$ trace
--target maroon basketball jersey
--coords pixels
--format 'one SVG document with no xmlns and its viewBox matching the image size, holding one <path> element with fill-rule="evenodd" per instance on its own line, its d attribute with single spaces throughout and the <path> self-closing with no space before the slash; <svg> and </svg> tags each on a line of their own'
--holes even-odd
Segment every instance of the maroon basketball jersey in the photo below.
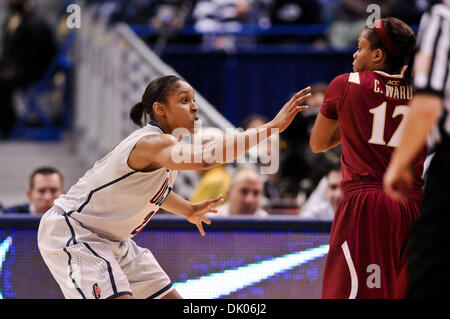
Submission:
<svg viewBox="0 0 450 319">
<path fill-rule="evenodd" d="M 350 185 L 369 183 L 382 183 L 384 173 L 389 163 L 393 151 L 399 144 L 405 118 L 409 111 L 408 104 L 413 95 L 412 87 L 399 75 L 390 75 L 380 71 L 366 71 L 355 73 L 349 73 L 338 76 L 331 82 L 327 89 L 322 107 L 320 111 L 325 117 L 338 120 L 341 135 L 342 153 L 341 161 L 343 176 L 342 184 L 345 191 Z M 423 184 L 422 174 L 424 161 L 426 157 L 426 148 L 416 158 L 413 165 L 414 179 L 414 189 L 420 189 Z"/>
</svg>

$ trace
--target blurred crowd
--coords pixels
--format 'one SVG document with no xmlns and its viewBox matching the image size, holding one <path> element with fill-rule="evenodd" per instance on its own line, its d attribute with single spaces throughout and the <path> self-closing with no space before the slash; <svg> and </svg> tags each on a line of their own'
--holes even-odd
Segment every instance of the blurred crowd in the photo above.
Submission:
<svg viewBox="0 0 450 319">
<path fill-rule="evenodd" d="M 103 13 L 111 15 L 111 22 L 123 21 L 131 25 L 145 25 L 153 27 L 157 33 L 172 37 L 177 43 L 185 41 L 193 43 L 202 42 L 215 49 L 228 49 L 240 44 L 256 43 L 260 44 L 283 43 L 293 44 L 298 43 L 310 43 L 320 45 L 329 45 L 340 48 L 356 44 L 358 32 L 366 22 L 368 16 L 374 11 L 368 11 L 368 6 L 375 4 L 379 6 L 381 17 L 394 16 L 401 19 L 411 25 L 418 25 L 422 14 L 433 0 L 267 0 L 132 0 L 89 0 L 88 2 L 98 4 L 104 8 Z M 305 34 L 294 34 L 282 29 L 275 33 L 268 33 L 260 32 L 239 34 L 240 31 L 251 30 L 266 30 L 271 27 L 296 26 L 304 26 L 315 25 L 326 25 L 325 31 L 312 31 Z M 186 26 L 192 26 L 198 32 L 205 35 L 195 37 L 179 33 Z M 224 32 L 234 34 L 219 34 Z M 150 41 L 156 40 L 150 36 Z"/>
<path fill-rule="evenodd" d="M 224 204 L 218 207 L 218 217 L 238 215 L 265 217 L 272 215 L 293 215 L 305 220 L 331 221 L 337 206 L 342 198 L 341 182 L 342 176 L 340 165 L 340 147 L 315 155 L 310 150 L 308 142 L 311 128 L 322 104 L 327 84 L 319 83 L 312 86 L 312 96 L 307 103 L 310 108 L 298 114 L 290 128 L 277 137 L 279 147 L 273 149 L 279 153 L 279 169 L 270 175 L 263 172 L 262 167 L 269 164 L 271 144 L 276 142 L 271 138 L 267 144 L 262 144 L 252 149 L 240 160 L 218 166 L 208 170 L 190 171 L 180 171 L 174 185 L 175 192 L 193 203 L 215 198 L 222 194 L 225 200 Z M 24 190 L 28 201 L 11 207 L 0 207 L 1 214 L 17 213 L 24 214 L 41 215 L 51 208 L 55 199 L 65 192 L 63 173 L 53 167 L 38 167 L 30 174 L 28 190 Z M 200 143 L 205 144 L 214 139 L 220 138 L 226 133 L 216 127 L 202 128 Z M 260 126 L 268 120 L 262 115 L 254 114 L 243 120 L 241 125 L 244 130 Z M 166 213 L 162 208 L 160 213 Z"/>
<path fill-rule="evenodd" d="M 396 16 L 411 25 L 418 25 L 421 14 L 433 0 L 294 0 L 85 0 L 89 4 L 98 4 L 99 14 L 109 15 L 111 23 L 123 22 L 133 25 L 149 26 L 156 30 L 156 34 L 180 41 L 181 29 L 191 26 L 204 35 L 199 39 L 203 44 L 206 40 L 213 48 L 223 49 L 240 42 L 277 43 L 303 42 L 341 47 L 355 44 L 359 31 L 369 15 L 367 6 L 374 3 L 380 6 L 382 16 Z M 279 142 L 280 156 L 280 169 L 274 174 L 261 174 L 261 166 L 265 164 L 259 152 L 253 149 L 248 155 L 256 164 L 252 165 L 226 164 L 207 171 L 192 172 L 180 175 L 175 186 L 175 192 L 194 202 L 213 198 L 223 193 L 227 202 L 219 209 L 219 216 L 238 215 L 252 215 L 260 217 L 279 214 L 288 214 L 314 220 L 332 220 L 335 209 L 342 197 L 340 182 L 342 175 L 340 168 L 340 147 L 317 155 L 311 152 L 308 144 L 310 132 L 323 100 L 327 83 L 318 83 L 312 86 L 312 98 L 308 100 L 309 109 L 299 114 L 291 126 L 281 134 Z M 45 19 L 45 14 L 36 13 L 30 0 L 8 0 L 1 32 L 0 79 L 0 138 L 7 139 L 16 120 L 13 104 L 13 94 L 16 90 L 30 86 L 43 76 L 56 54 L 65 31 L 62 23 L 55 29 Z M 65 191 L 63 185 L 63 174 L 53 167 L 36 168 L 30 177 L 29 188 L 26 193 L 29 202 L 16 206 L 3 208 L 3 213 L 22 213 L 41 214 L 51 207 L 54 199 Z M 274 26 L 295 26 L 300 25 L 327 25 L 327 32 L 303 36 L 259 35 L 250 36 L 247 32 L 240 38 L 234 33 L 251 26 L 264 30 Z M 268 120 L 260 114 L 254 114 L 242 120 L 241 127 L 247 129 L 264 123 Z M 65 6 L 72 1 L 64 1 L 57 15 L 63 19 L 66 15 Z M 206 136 L 210 138 L 216 136 L 212 127 Z"/>
<path fill-rule="evenodd" d="M 293 215 L 303 219 L 331 221 L 334 215 L 334 211 L 342 198 L 341 180 L 342 176 L 340 165 L 341 148 L 337 147 L 329 151 L 317 154 L 312 153 L 309 146 L 309 137 L 316 117 L 322 105 L 327 85 L 326 83 L 317 83 L 311 86 L 312 97 L 305 102 L 309 108 L 298 114 L 291 125 L 277 137 L 277 147 L 273 148 L 278 152 L 279 168 L 273 173 L 268 174 L 263 168 L 271 164 L 269 160 L 274 160 L 270 143 L 276 142 L 272 139 L 253 148 L 247 153 L 245 158 L 206 171 L 186 172 L 179 172 L 177 179 L 174 186 L 174 191 L 193 202 L 198 202 L 216 197 L 223 193 L 225 200 L 225 204 L 219 208 L 218 216 L 243 215 L 251 215 L 259 217 L 265 217 L 271 215 Z M 252 114 L 243 120 L 240 127 L 244 130 L 261 126 L 269 120 L 261 114 Z M 211 127 L 202 129 L 201 136 L 201 143 L 205 144 L 226 134 L 219 129 Z"/>
<path fill-rule="evenodd" d="M 308 43 L 319 46 L 328 45 L 336 47 L 343 47 L 355 45 L 358 34 L 370 13 L 367 9 L 369 5 L 375 4 L 379 5 L 381 16 L 395 16 L 412 25 L 417 25 L 422 13 L 433 0 L 383 0 L 379 1 L 365 0 L 200 0 L 85 0 L 86 4 L 97 5 L 97 14 L 107 15 L 111 23 L 123 22 L 134 25 L 151 27 L 153 31 L 143 36 L 158 54 L 162 51 L 165 45 L 171 41 L 178 43 L 186 42 L 201 44 L 213 49 L 233 50 L 239 45 L 273 43 L 287 43 L 291 44 Z M 50 15 L 43 10 L 37 10 L 42 3 L 29 0 L 7 0 L 0 35 L 2 36 L 0 48 L 0 100 L 3 106 L 0 110 L 0 139 L 8 138 L 17 118 L 17 112 L 13 105 L 14 93 L 19 89 L 29 88 L 40 80 L 46 71 L 68 31 L 64 22 L 68 14 L 66 10 L 71 1 L 61 1 L 52 14 L 60 22 L 55 26 L 45 20 Z M 259 30 L 265 30 L 273 26 L 298 26 L 327 25 L 326 30 L 317 32 L 306 32 L 302 35 L 281 30 L 277 33 L 245 32 L 245 27 L 255 27 Z M 191 25 L 197 32 L 186 34 L 181 31 Z"/>
</svg>

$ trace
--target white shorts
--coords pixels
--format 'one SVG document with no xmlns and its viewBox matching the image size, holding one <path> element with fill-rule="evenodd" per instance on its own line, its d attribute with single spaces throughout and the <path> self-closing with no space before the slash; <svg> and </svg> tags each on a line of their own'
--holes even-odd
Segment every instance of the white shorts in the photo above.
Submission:
<svg viewBox="0 0 450 319">
<path fill-rule="evenodd" d="M 53 207 L 41 217 L 38 233 L 38 245 L 43 259 L 61 288 L 65 298 L 101 299 L 112 298 L 127 294 L 137 298 L 160 298 L 173 290 L 170 279 L 160 266 L 149 250 L 138 246 L 133 240 L 113 241 L 100 236 L 84 227 L 57 207 Z"/>
</svg>

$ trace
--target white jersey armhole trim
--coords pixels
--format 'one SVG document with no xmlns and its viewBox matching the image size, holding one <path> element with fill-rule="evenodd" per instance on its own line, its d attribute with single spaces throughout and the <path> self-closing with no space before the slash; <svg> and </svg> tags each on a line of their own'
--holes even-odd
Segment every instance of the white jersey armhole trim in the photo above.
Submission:
<svg viewBox="0 0 450 319">
<path fill-rule="evenodd" d="M 399 79 L 403 78 L 403 75 L 399 74 L 389 74 L 385 72 L 377 70 L 376 71 L 372 71 L 374 72 L 387 77 L 395 78 L 399 78 Z"/>
</svg>

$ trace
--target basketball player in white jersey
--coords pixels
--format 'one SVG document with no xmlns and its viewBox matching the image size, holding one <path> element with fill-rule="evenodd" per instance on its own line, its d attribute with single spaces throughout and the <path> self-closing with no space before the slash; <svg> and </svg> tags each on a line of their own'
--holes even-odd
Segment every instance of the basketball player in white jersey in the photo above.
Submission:
<svg viewBox="0 0 450 319">
<path fill-rule="evenodd" d="M 177 170 L 207 169 L 222 164 L 218 162 L 207 163 L 204 159 L 190 163 L 174 161 L 171 151 L 180 146 L 179 141 L 172 133 L 181 128 L 193 135 L 198 108 L 194 101 L 194 91 L 188 83 L 173 75 L 156 78 L 147 87 L 141 101 L 131 108 L 130 117 L 140 127 L 95 164 L 67 193 L 55 200 L 54 205 L 41 219 L 38 234 L 38 246 L 45 262 L 67 298 L 182 298 L 172 286 L 171 281 L 148 249 L 139 247 L 131 238 L 143 229 L 160 207 L 175 214 L 185 216 L 188 221 L 196 225 L 203 237 L 204 232 L 202 223 L 210 224 L 205 214 L 218 211 L 213 208 L 224 200 L 220 196 L 215 199 L 194 204 L 171 192 Z M 274 119 L 259 128 L 238 133 L 247 140 L 244 148 L 237 148 L 238 136 L 229 136 L 211 143 L 217 149 L 222 148 L 227 162 L 241 155 L 276 130 L 283 131 L 291 122 L 297 113 L 307 107 L 299 105 L 309 97 L 310 88 L 306 88 L 295 95 L 287 102 Z M 194 158 L 194 149 L 202 149 L 206 145 L 189 145 L 182 150 L 188 153 L 188 158 Z M 148 124 L 143 120 L 148 114 L 151 120 Z M 235 149 L 230 155 L 224 150 Z M 263 129 L 268 133 L 263 135 Z"/>
</svg>

